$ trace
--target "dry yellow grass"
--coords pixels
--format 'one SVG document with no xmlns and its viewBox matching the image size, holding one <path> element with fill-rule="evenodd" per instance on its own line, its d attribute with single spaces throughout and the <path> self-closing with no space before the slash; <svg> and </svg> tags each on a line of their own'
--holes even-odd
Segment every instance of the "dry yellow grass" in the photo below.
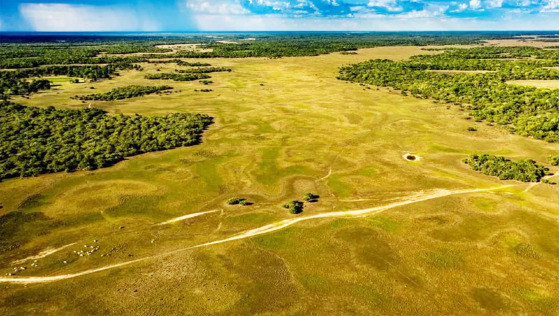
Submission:
<svg viewBox="0 0 559 316">
<path fill-rule="evenodd" d="M 558 42 L 547 42 L 536 39 L 538 38 L 531 39 L 525 38 L 527 39 L 507 39 L 493 40 L 489 40 L 485 41 L 487 45 L 498 46 L 523 46 L 543 48 L 548 47 L 554 46 L 558 46 L 559 44 Z"/>
<path fill-rule="evenodd" d="M 555 89 L 559 88 L 559 80 L 515 80 L 513 81 L 508 81 L 507 83 L 509 84 L 525 86 L 529 86 L 538 88 L 551 89 Z"/>
</svg>

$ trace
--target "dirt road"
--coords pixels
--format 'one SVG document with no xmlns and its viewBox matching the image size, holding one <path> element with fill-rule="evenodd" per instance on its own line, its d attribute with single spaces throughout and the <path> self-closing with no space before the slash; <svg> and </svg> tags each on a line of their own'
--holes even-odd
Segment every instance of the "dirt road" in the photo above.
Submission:
<svg viewBox="0 0 559 316">
<path fill-rule="evenodd" d="M 355 210 L 330 212 L 298 217 L 297 218 L 287 219 L 259 227 L 228 238 L 222 239 L 180 249 L 169 252 L 115 264 L 71 274 L 48 276 L 8 277 L 0 277 L 0 283 L 28 284 L 39 283 L 44 283 L 68 279 L 116 268 L 159 257 L 167 256 L 184 251 L 249 238 L 277 231 L 303 221 L 326 218 L 355 217 L 378 214 L 387 210 L 411 204 L 454 195 L 483 192 L 494 191 L 509 187 L 512 185 L 506 185 L 492 188 L 483 189 L 445 190 L 443 189 L 435 190 L 429 193 L 416 194 L 405 198 L 400 201 L 384 205 L 371 208 Z M 199 215 L 217 211 L 209 211 L 200 213 L 185 215 L 188 216 Z"/>
</svg>

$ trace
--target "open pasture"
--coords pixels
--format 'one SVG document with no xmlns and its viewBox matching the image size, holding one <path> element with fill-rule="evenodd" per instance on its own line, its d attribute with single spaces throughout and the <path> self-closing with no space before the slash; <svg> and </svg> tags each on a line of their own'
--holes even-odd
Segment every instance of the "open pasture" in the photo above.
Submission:
<svg viewBox="0 0 559 316">
<path fill-rule="evenodd" d="M 522 86 L 527 86 L 539 88 L 550 89 L 558 89 L 559 87 L 559 80 L 516 80 L 514 81 L 509 81 L 508 83 L 510 84 Z"/>
<path fill-rule="evenodd" d="M 437 53 L 416 47 L 385 47 L 359 50 L 357 55 L 331 54 L 313 57 L 194 60 L 233 70 L 212 74 L 211 92 L 194 91 L 207 87 L 199 82 L 155 81 L 173 87 L 172 93 L 112 101 L 79 101 L 70 96 L 107 92 L 118 86 L 155 84 L 143 77 L 148 73 L 173 72 L 177 65 L 142 63 L 143 71 L 128 70 L 113 79 L 90 83 L 59 82 L 59 86 L 14 101 L 27 105 L 67 108 L 97 107 L 112 113 L 156 115 L 178 112 L 206 113 L 214 118 L 200 145 L 136 156 L 104 169 L 7 180 L 0 183 L 1 278 L 16 267 L 26 266 L 12 277 L 71 275 L 55 282 L 22 284 L 0 283 L 0 312 L 4 315 L 47 313 L 52 314 L 307 314 L 529 314 L 556 315 L 559 311 L 559 190 L 557 186 L 504 181 L 472 171 L 461 161 L 471 153 L 482 152 L 516 158 L 531 158 L 545 164 L 547 155 L 559 153 L 559 145 L 514 135 L 498 127 L 471 121 L 458 107 L 404 96 L 398 92 L 337 80 L 338 67 L 375 58 L 405 59 L 416 54 Z M 319 202 L 306 204 L 302 215 L 291 215 L 281 204 L 302 198 L 309 191 L 320 195 Z M 374 209 L 365 216 L 320 217 L 329 212 Z M 65 248 L 25 264 L 12 262 L 60 247 Z M 251 206 L 229 206 L 225 201 L 238 196 L 252 201 Z M 183 215 L 208 212 L 165 225 L 156 225 Z M 299 216 L 314 218 L 274 229 Z M 402 158 L 409 153 L 422 158 L 411 161 Z M 235 236 L 242 237 L 227 242 L 205 245 Z M 94 273 L 71 276 L 98 268 L 107 268 Z M 81 257 L 78 252 L 99 249 Z M 271 232 L 259 233 L 263 226 Z"/>
</svg>

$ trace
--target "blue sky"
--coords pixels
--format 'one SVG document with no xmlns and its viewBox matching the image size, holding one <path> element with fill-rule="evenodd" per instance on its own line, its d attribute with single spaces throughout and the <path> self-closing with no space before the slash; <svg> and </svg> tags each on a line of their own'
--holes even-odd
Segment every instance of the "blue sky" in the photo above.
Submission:
<svg viewBox="0 0 559 316">
<path fill-rule="evenodd" d="M 454 1 L 436 0 L 130 0 L 90 0 L 82 1 L 60 0 L 0 0 L 0 31 L 7 31 L 256 31 L 279 30 L 366 30 L 370 31 L 473 30 L 559 30 L 559 0 L 458 0 Z"/>
</svg>

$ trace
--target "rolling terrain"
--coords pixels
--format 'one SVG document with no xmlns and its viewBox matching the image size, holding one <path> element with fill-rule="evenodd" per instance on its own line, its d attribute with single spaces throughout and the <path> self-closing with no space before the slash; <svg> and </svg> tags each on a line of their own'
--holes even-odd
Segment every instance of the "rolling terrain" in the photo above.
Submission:
<svg viewBox="0 0 559 316">
<path fill-rule="evenodd" d="M 0 253 L 0 312 L 4 315 L 29 314 L 296 314 L 527 314 L 556 315 L 559 311 L 559 187 L 547 184 L 531 184 L 502 180 L 475 172 L 461 161 L 469 155 L 480 152 L 546 162 L 548 155 L 559 153 L 559 145 L 516 135 L 498 127 L 466 119 L 468 114 L 457 107 L 402 95 L 399 91 L 336 80 L 339 67 L 375 58 L 401 60 L 420 54 L 436 54 L 418 47 L 396 46 L 360 49 L 355 56 L 337 53 L 310 57 L 194 59 L 233 71 L 213 73 L 209 87 L 199 82 L 156 81 L 174 88 L 168 93 L 111 101 L 80 101 L 70 97 L 110 91 L 116 87 L 154 84 L 145 74 L 183 69 L 173 64 L 142 63 L 143 71 L 126 70 L 111 80 L 75 84 L 60 78 L 51 90 L 38 92 L 28 98 L 14 97 L 14 102 L 31 106 L 73 109 L 95 106 L 112 114 L 162 115 L 176 112 L 209 114 L 214 120 L 199 145 L 138 155 L 107 168 L 0 181 L 1 237 L 20 246 Z M 303 213 L 295 216 L 281 207 L 285 202 L 302 198 L 308 191 L 321 195 L 317 203 L 306 203 Z M 227 205 L 227 199 L 238 196 L 249 199 L 252 206 Z M 410 161 L 404 158 L 408 152 L 422 158 Z M 545 164 L 555 173 L 559 169 Z"/>
</svg>

